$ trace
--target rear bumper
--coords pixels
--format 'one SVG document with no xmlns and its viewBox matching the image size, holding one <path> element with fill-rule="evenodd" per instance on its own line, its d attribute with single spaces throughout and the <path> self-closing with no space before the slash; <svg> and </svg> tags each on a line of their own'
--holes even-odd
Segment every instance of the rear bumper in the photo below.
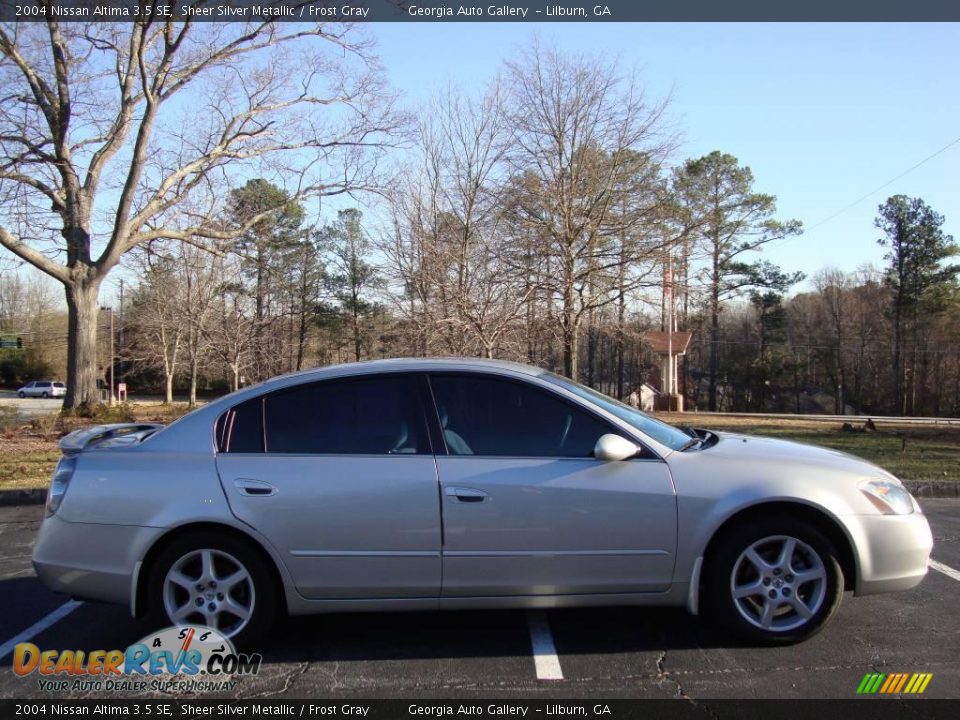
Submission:
<svg viewBox="0 0 960 720">
<path fill-rule="evenodd" d="M 33 566 L 42 583 L 52 590 L 69 594 L 75 597 L 127 605 L 131 602 L 136 565 L 163 530 L 159 528 L 66 522 L 55 515 L 42 522 L 33 553 Z"/>
<path fill-rule="evenodd" d="M 855 595 L 865 595 L 910 589 L 919 584 L 927 573 L 927 566 L 933 543 L 932 535 L 928 521 L 922 513 L 916 512 L 909 515 L 860 515 L 848 518 L 849 525 L 856 529 L 854 544 L 857 554 L 857 581 Z"/>
</svg>

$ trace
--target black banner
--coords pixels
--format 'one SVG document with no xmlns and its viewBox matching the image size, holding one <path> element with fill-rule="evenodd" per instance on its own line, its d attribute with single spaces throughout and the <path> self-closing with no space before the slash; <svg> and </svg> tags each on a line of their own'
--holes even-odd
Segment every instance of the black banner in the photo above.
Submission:
<svg viewBox="0 0 960 720">
<path fill-rule="evenodd" d="M 960 2 L 953 0 L 809 0 L 802 2 L 763 0 L 617 0 L 579 2 L 570 0 L 486 2 L 451 2 L 438 0 L 0 0 L 0 21 L 35 22 L 54 18 L 62 22 L 98 21 L 129 22 L 142 17 L 202 21 L 264 21 L 391 22 L 614 22 L 655 21 L 960 21 Z"/>
<path fill-rule="evenodd" d="M 368 720 L 392 718 L 430 718 L 541 719 L 563 720 L 579 717 L 631 720 L 786 720 L 842 718 L 846 720 L 890 720 L 906 717 L 916 720 L 951 719 L 958 717 L 960 706 L 957 700 L 896 700 L 870 699 L 848 700 L 695 700 L 680 698 L 674 700 L 606 700 L 602 699 L 540 700 L 469 699 L 403 700 L 338 699 L 237 701 L 189 700 L 0 700 L 0 718 L 33 717 L 39 718 L 89 716 L 99 717 L 214 718 L 232 717 L 309 718 L 362 718 Z"/>
</svg>

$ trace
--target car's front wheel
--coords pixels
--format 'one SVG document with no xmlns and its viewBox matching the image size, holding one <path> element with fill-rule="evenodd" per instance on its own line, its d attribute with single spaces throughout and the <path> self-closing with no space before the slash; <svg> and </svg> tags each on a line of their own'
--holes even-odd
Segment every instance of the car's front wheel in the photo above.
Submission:
<svg viewBox="0 0 960 720">
<path fill-rule="evenodd" d="M 706 604 L 723 627 L 751 642 L 786 644 L 805 640 L 820 631 L 839 607 L 844 588 L 843 575 L 836 550 L 828 538 L 812 524 L 787 517 L 773 517 L 740 525 L 723 538 L 707 565 Z"/>
<path fill-rule="evenodd" d="M 18 393 L 18 397 L 21 399 L 23 399 L 27 396 L 26 395 L 23 391 L 19 391 Z"/>
<path fill-rule="evenodd" d="M 241 539 L 210 532 L 197 532 L 176 540 L 165 548 L 157 558 L 148 581 L 148 612 L 151 625 L 204 625 L 215 629 L 238 644 L 247 644 L 261 636 L 269 627 L 275 617 L 278 605 L 275 587 L 271 580 L 271 574 L 261 555 Z"/>
</svg>

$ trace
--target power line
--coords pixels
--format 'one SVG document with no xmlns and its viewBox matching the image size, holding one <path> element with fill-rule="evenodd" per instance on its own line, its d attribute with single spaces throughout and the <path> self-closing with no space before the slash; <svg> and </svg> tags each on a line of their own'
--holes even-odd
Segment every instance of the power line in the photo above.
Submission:
<svg viewBox="0 0 960 720">
<path fill-rule="evenodd" d="M 953 140 L 932 154 L 926 157 L 894 177 L 827 217 L 814 224 L 805 230 L 804 234 L 820 227 L 846 212 L 878 192 L 882 190 L 908 174 L 949 149 L 960 142 L 960 136 Z M 792 236 L 784 239 L 772 247 L 776 247 L 803 236 Z"/>
</svg>

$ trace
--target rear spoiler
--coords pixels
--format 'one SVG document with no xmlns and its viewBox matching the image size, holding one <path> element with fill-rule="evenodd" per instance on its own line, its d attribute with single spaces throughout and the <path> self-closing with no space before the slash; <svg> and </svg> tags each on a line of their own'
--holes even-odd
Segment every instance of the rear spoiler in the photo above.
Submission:
<svg viewBox="0 0 960 720">
<path fill-rule="evenodd" d="M 163 424 L 145 423 L 117 423 L 95 426 L 76 430 L 63 437 L 59 443 L 59 448 L 64 455 L 75 455 L 92 448 L 120 447 L 137 444 L 163 427 Z"/>
</svg>

